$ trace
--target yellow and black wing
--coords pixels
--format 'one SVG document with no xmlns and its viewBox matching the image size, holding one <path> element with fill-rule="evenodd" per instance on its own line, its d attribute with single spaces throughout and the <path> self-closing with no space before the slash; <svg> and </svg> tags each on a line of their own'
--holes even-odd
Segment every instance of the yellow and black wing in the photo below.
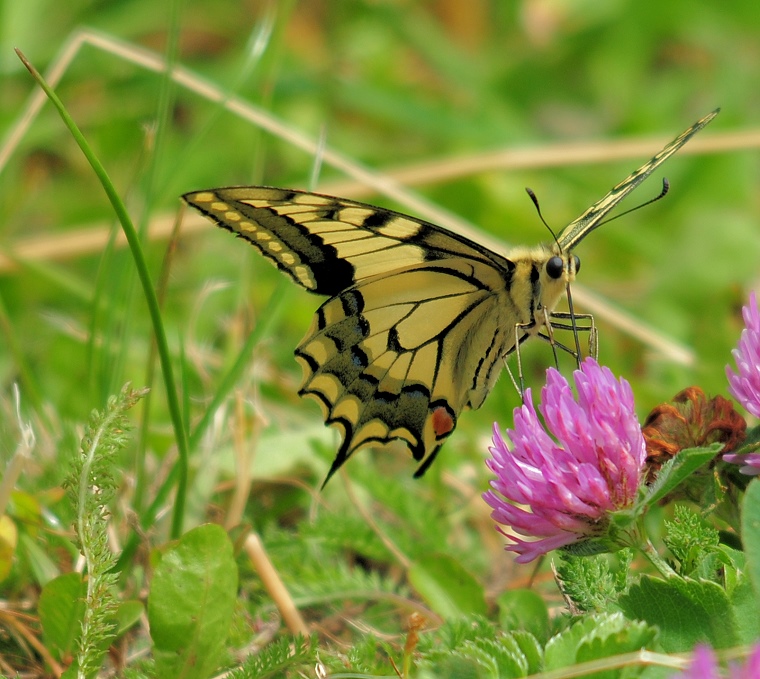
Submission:
<svg viewBox="0 0 760 679">
<path fill-rule="evenodd" d="M 264 187 L 230 187 L 187 193 L 183 199 L 223 228 L 248 241 L 298 284 L 313 292 L 331 296 L 362 280 L 433 260 L 455 257 L 464 257 L 497 265 L 506 264 L 507 260 L 474 242 L 433 224 L 390 210 L 350 200 L 301 191 Z"/>
<path fill-rule="evenodd" d="M 305 372 L 300 394 L 314 397 L 320 403 L 326 423 L 339 427 L 344 439 L 327 479 L 359 448 L 369 443 L 385 443 L 398 438 L 406 442 L 419 465 L 418 476 L 430 465 L 444 440 L 452 433 L 462 409 L 480 406 L 499 372 L 501 357 L 513 348 L 516 311 L 509 295 L 515 263 L 471 241 L 435 225 L 390 210 L 317 194 L 263 187 L 232 187 L 189 193 L 182 198 L 223 227 L 248 241 L 296 282 L 311 291 L 331 296 L 318 310 L 309 331 L 295 353 Z"/>
<path fill-rule="evenodd" d="M 342 429 L 343 441 L 327 479 L 359 448 L 370 443 L 386 443 L 397 438 L 406 442 L 419 466 L 416 476 L 423 473 L 455 426 L 462 410 L 481 406 L 500 370 L 502 358 L 513 351 L 517 343 L 540 333 L 550 322 L 550 315 L 567 286 L 574 280 L 579 261 L 571 251 L 591 231 L 600 225 L 609 212 L 653 171 L 717 115 L 716 110 L 693 125 L 569 225 L 552 245 L 511 250 L 508 258 L 439 226 L 392 211 L 353 201 L 300 191 L 263 187 L 231 187 L 192 192 L 182 198 L 219 225 L 245 239 L 297 283 L 310 291 L 331 297 L 317 310 L 311 328 L 295 351 L 305 373 L 300 393 L 317 399 L 327 423 Z"/>
<path fill-rule="evenodd" d="M 558 244 L 563 252 L 570 252 L 587 235 L 601 224 L 609 213 L 629 194 L 661 164 L 680 149 L 689 139 L 703 128 L 717 116 L 721 109 L 716 109 L 699 120 L 683 132 L 646 163 L 614 187 L 601 199 L 595 203 L 580 216 L 563 229 L 558 238 Z"/>
</svg>

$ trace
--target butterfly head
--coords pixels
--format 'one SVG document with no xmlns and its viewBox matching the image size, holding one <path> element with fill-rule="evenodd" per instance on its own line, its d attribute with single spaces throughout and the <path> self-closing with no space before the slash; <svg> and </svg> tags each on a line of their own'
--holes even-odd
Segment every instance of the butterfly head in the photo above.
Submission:
<svg viewBox="0 0 760 679">
<path fill-rule="evenodd" d="M 538 270 L 538 279 L 540 283 L 535 289 L 538 304 L 538 308 L 542 308 L 550 313 L 567 290 L 568 285 L 573 283 L 580 268 L 580 260 L 577 255 L 564 251 L 563 252 L 556 243 L 543 250 L 543 256 L 534 262 Z"/>
<path fill-rule="evenodd" d="M 546 275 L 549 279 L 557 281 L 563 279 L 568 283 L 573 281 L 580 268 L 580 260 L 577 255 L 565 254 L 553 254 L 545 263 L 544 268 Z"/>
<path fill-rule="evenodd" d="M 556 242 L 551 244 L 544 244 L 531 249 L 516 248 L 508 253 L 509 258 L 514 264 L 514 271 L 508 291 L 513 303 L 512 309 L 516 310 L 515 321 L 524 328 L 523 333 L 532 336 L 541 332 L 547 314 L 551 314 L 560 300 L 565 294 L 569 285 L 573 283 L 580 266 L 580 258 L 569 252 L 563 251 Z"/>
<path fill-rule="evenodd" d="M 514 267 L 507 292 L 513 303 L 508 307 L 513 310 L 514 320 L 519 326 L 523 326 L 523 334 L 534 336 L 541 331 L 547 314 L 551 314 L 560 300 L 565 294 L 569 285 L 573 283 L 580 267 L 580 261 L 577 256 L 560 248 L 556 242 L 552 244 L 545 244 L 529 249 L 515 248 L 507 254 Z M 512 317 L 505 323 L 512 325 Z"/>
<path fill-rule="evenodd" d="M 569 250 L 561 247 L 556 241 L 550 245 L 543 247 L 542 255 L 537 262 L 540 268 L 541 287 L 548 292 L 550 296 L 559 296 L 566 289 L 569 284 L 573 283 L 580 268 L 580 258 Z"/>
</svg>

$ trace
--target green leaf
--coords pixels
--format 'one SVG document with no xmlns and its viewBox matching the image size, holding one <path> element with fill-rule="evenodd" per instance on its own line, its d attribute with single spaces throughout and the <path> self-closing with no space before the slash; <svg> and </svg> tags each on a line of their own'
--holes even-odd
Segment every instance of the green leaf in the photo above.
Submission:
<svg viewBox="0 0 760 679">
<path fill-rule="evenodd" d="M 533 590 L 523 589 L 507 590 L 498 597 L 497 602 L 499 609 L 499 620 L 501 628 L 506 631 L 523 630 L 530 632 L 535 638 L 544 640 L 548 638 L 549 630 L 549 617 L 547 605 L 541 596 Z"/>
<path fill-rule="evenodd" d="M 72 657 L 81 631 L 81 624 L 84 616 L 87 585 L 79 573 L 73 572 L 58 577 L 48 583 L 41 592 L 38 609 L 46 648 L 52 652 L 58 661 Z M 119 636 L 136 623 L 142 614 L 144 607 L 140 601 L 124 601 L 118 607 L 116 617 L 116 635 Z M 101 646 L 104 654 L 109 645 L 107 642 Z"/>
<path fill-rule="evenodd" d="M 310 638 L 305 638 L 299 635 L 295 637 L 283 636 L 272 640 L 254 653 L 249 654 L 240 666 L 225 675 L 229 679 L 278 679 L 282 677 L 314 676 L 314 667 L 319 660 L 318 639 L 316 635 Z M 370 641 L 368 650 L 374 658 L 378 651 L 377 642 L 369 637 Z M 355 667 L 353 654 L 356 650 L 356 646 L 348 650 L 347 660 L 350 667 Z"/>
<path fill-rule="evenodd" d="M 60 571 L 54 562 L 36 541 L 24 531 L 20 530 L 18 540 L 18 553 L 24 556 L 28 563 L 36 581 L 39 585 L 44 586 L 49 582 L 60 575 Z"/>
<path fill-rule="evenodd" d="M 609 615 L 593 615 L 582 619 L 550 640 L 546 645 L 544 670 L 549 671 L 571 666 L 583 662 L 589 662 L 631 652 L 647 647 L 657 636 L 657 629 L 640 621 L 628 621 L 620 612 Z M 602 672 L 593 674 L 596 679 L 619 676 L 616 671 L 608 673 Z"/>
<path fill-rule="evenodd" d="M 79 679 L 78 668 L 75 663 L 72 663 L 64 672 L 61 676 L 61 679 Z"/>
<path fill-rule="evenodd" d="M 408 577 L 411 584 L 433 610 L 445 619 L 473 614 L 486 615 L 487 608 L 482 587 L 458 562 L 446 555 L 431 555 L 416 562 L 409 568 Z"/>
<path fill-rule="evenodd" d="M 678 571 L 680 575 L 715 580 L 715 575 L 722 566 L 725 560 L 719 552 L 720 537 L 718 531 L 695 512 L 679 504 L 674 510 L 674 517 L 672 521 L 665 521 L 666 532 L 663 538 L 665 544 L 681 565 Z"/>
<path fill-rule="evenodd" d="M 527 676 L 528 663 L 519 646 L 514 639 L 508 636 L 503 636 L 493 640 L 487 639 L 464 642 L 463 648 L 457 651 L 457 655 L 472 659 L 482 668 L 486 670 L 485 675 L 497 679 L 509 679 Z"/>
<path fill-rule="evenodd" d="M 726 648 L 741 643 L 733 608 L 724 589 L 717 583 L 673 577 L 666 581 L 645 576 L 621 598 L 618 603 L 628 618 L 643 620 L 660 628 L 662 649 L 668 652 L 682 652 L 691 650 L 697 642 L 707 642 L 715 648 Z"/>
<path fill-rule="evenodd" d="M 662 467 L 655 482 L 650 488 L 641 506 L 644 507 L 654 505 L 671 492 L 695 471 L 713 459 L 723 447 L 724 443 L 714 443 L 709 446 L 682 450 L 678 454 Z"/>
<path fill-rule="evenodd" d="M 755 479 L 747 488 L 742 505 L 741 522 L 742 538 L 746 560 L 746 568 L 755 593 L 756 600 L 760 601 L 760 480 Z"/>
<path fill-rule="evenodd" d="M 657 628 L 640 621 L 627 621 L 620 613 L 608 617 L 595 627 L 592 633 L 585 637 L 577 650 L 576 659 L 577 663 L 589 662 L 637 651 L 648 646 L 657 636 Z M 593 674 L 596 679 L 619 677 L 619 673 L 617 669 Z"/>
<path fill-rule="evenodd" d="M 237 584 L 237 569 L 230 540 L 221 527 L 207 524 L 191 530 L 165 552 L 155 571 L 148 600 L 148 614 L 153 641 L 157 675 L 165 678 L 204 679 L 218 668 L 226 641 L 235 603 Z"/>
<path fill-rule="evenodd" d="M 632 554 L 630 549 L 619 550 L 614 556 L 602 555 L 587 557 L 578 557 L 562 552 L 554 563 L 556 580 L 561 589 L 564 598 L 572 603 L 572 607 L 579 612 L 588 612 L 609 613 L 617 610 L 616 602 L 621 593 L 627 588 Z"/>
<path fill-rule="evenodd" d="M 508 679 L 524 677 L 539 670 L 541 661 L 541 651 L 537 641 L 528 633 L 507 634 L 497 633 L 494 627 L 481 618 L 475 617 L 461 618 L 447 622 L 433 634 L 435 640 L 429 637 L 422 639 L 419 648 L 418 677 L 448 677 L 482 679 Z"/>
<path fill-rule="evenodd" d="M 115 634 L 117 638 L 121 636 L 125 632 L 138 622 L 141 616 L 144 611 L 144 607 L 143 603 L 137 600 L 128 600 L 120 603 L 117 608 L 116 613 L 116 627 Z"/>
<path fill-rule="evenodd" d="M 59 661 L 72 656 L 85 610 L 84 598 L 86 594 L 86 584 L 79 573 L 73 572 L 58 577 L 48 582 L 42 590 L 39 600 L 38 609 L 46 647 Z"/>
<path fill-rule="evenodd" d="M 733 451 L 733 453 L 756 452 L 757 446 L 760 442 L 760 425 L 746 429 L 746 436 L 740 448 Z"/>
<path fill-rule="evenodd" d="M 758 613 L 757 600 L 753 589 L 749 580 L 745 574 L 741 573 L 735 586 L 729 592 L 730 601 L 735 613 L 739 643 L 749 645 L 755 643 L 760 636 L 760 617 Z"/>
<path fill-rule="evenodd" d="M 438 677 L 455 677 L 458 679 L 495 679 L 489 668 L 483 668 L 480 664 L 479 660 L 471 657 L 462 657 L 457 653 L 450 656 L 436 665 L 432 672 L 421 671 L 420 675 L 421 679 L 438 679 Z"/>
<path fill-rule="evenodd" d="M 543 665 L 543 650 L 538 640 L 530 632 L 518 630 L 509 634 L 515 641 L 527 663 L 527 674 L 537 674 Z"/>
<path fill-rule="evenodd" d="M 38 536 L 39 527 L 44 523 L 42 516 L 43 512 L 39 499 L 23 491 L 15 490 L 11 494 L 11 503 L 9 514 L 16 521 L 18 525 L 24 525 L 26 533 L 36 540 Z"/>
<path fill-rule="evenodd" d="M 551 638 L 547 643 L 544 650 L 544 672 L 565 667 L 575 664 L 577 651 L 583 639 L 593 631 L 599 620 L 603 620 L 607 616 L 599 616 L 592 615 L 580 619 L 568 628 Z"/>
</svg>

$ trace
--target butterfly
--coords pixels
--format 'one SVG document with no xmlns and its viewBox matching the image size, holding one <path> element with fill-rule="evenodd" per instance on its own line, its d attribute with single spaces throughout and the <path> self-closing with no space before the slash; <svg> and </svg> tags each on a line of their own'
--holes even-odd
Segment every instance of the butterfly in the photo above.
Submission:
<svg viewBox="0 0 760 679">
<path fill-rule="evenodd" d="M 186 193 L 182 199 L 220 226 L 246 240 L 297 284 L 328 299 L 318 309 L 306 335 L 294 352 L 303 369 L 303 382 L 298 394 L 317 399 L 326 423 L 342 430 L 343 440 L 327 476 L 325 483 L 358 448 L 399 439 L 405 442 L 419 465 L 415 478 L 426 472 L 446 438 L 452 433 L 463 410 L 479 408 L 494 385 L 504 359 L 529 337 L 550 335 L 554 308 L 578 271 L 581 261 L 572 251 L 640 183 L 717 115 L 719 108 L 696 122 L 562 230 L 553 243 L 498 253 L 440 226 L 398 212 L 350 200 L 296 190 L 254 186 L 218 188 Z"/>
</svg>

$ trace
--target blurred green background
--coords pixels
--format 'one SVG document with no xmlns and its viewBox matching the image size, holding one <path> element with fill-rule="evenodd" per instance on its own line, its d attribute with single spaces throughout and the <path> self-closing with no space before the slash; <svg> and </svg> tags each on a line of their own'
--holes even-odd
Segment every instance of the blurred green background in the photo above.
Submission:
<svg viewBox="0 0 760 679">
<path fill-rule="evenodd" d="M 10 130 L 35 86 L 12 52 L 18 46 L 41 71 L 49 67 L 71 33 L 81 26 L 162 54 L 173 41 L 178 62 L 224 90 L 241 96 L 298 130 L 378 172 L 423 163 L 416 191 L 509 244 L 533 245 L 548 237 L 523 189 L 528 185 L 538 194 L 545 217 L 557 231 L 699 117 L 720 105 L 722 113 L 692 144 L 714 137 L 719 147 L 713 153 L 679 154 L 626 202 L 628 208 L 657 194 L 663 174 L 672 182 L 669 197 L 596 231 L 578 249 L 583 265 L 578 282 L 695 353 L 693 366 L 678 365 L 598 316 L 601 360 L 633 383 L 641 416 L 688 385 L 698 384 L 711 393 L 726 393 L 724 369 L 741 328 L 738 309 L 758 279 L 760 244 L 760 153 L 756 140 L 760 115 L 760 7 L 756 0 L 721 3 L 568 0 L 310 1 L 267 2 L 219 0 L 181 3 L 6 0 L 0 4 L 0 130 Z M 172 219 L 184 191 L 236 183 L 309 188 L 315 158 L 156 74 L 91 46 L 84 46 L 63 77 L 57 91 L 98 154 L 139 224 L 152 229 L 160 218 Z M 23 359 L 32 383 L 21 382 L 25 408 L 44 408 L 52 422 L 80 421 L 125 381 L 145 384 L 151 330 L 127 251 L 96 246 L 96 251 L 59 258 L 38 253 L 0 270 L 3 317 L 0 375 L 7 419 L 1 423 L 3 441 L 15 441 L 9 394 Z M 190 419 L 196 419 L 275 289 L 285 285 L 286 302 L 240 385 L 279 437 L 294 431 L 297 450 L 322 431 L 318 408 L 295 397 L 301 373 L 291 355 L 320 300 L 296 289 L 250 248 L 210 226 L 180 238 L 166 288 L 165 317 L 174 351 L 184 352 L 183 391 Z M 30 238 L 53 239 L 84 229 L 113 225 L 114 215 L 90 168 L 49 105 L 44 106 L 0 173 L 0 251 L 11 254 Z M 611 142 L 645 137 L 648 149 L 629 159 L 471 172 L 447 180 L 426 180 L 424 173 L 446 161 L 502 149 L 553 149 L 555 144 Z M 484 478 L 485 443 L 495 418 L 508 427 L 518 395 L 504 377 L 481 412 L 466 415 L 440 456 L 443 468 Z M 160 452 L 172 445 L 161 388 L 154 393 L 150 449 Z M 528 383 L 538 388 L 552 352 L 536 342 L 526 353 Z M 157 279 L 167 240 L 159 237 L 146 246 Z M 755 142 L 720 148 L 721 138 L 755 131 Z M 402 458 L 378 467 L 410 475 L 414 467 Z M 346 177 L 325 163 L 317 185 Z M 361 199 L 405 210 L 378 194 L 365 194 Z M 287 454 L 275 455 L 287 469 Z"/>
</svg>

